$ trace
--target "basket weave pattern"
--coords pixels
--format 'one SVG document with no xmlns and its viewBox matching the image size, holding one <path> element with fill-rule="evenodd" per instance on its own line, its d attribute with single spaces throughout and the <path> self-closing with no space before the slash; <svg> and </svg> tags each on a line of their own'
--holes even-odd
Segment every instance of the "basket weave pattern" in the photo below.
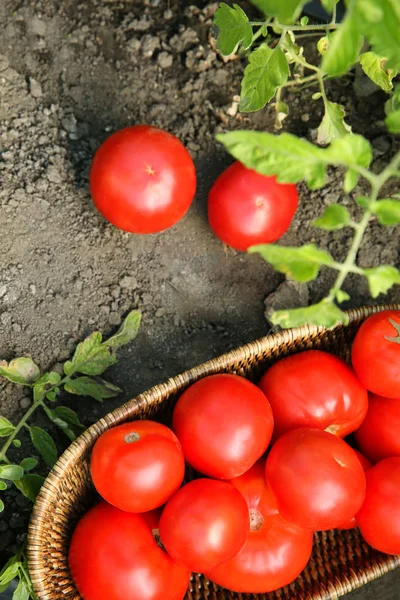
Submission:
<svg viewBox="0 0 400 600">
<path fill-rule="evenodd" d="M 372 313 L 385 308 L 399 309 L 400 306 L 370 307 L 349 311 L 350 324 L 345 327 L 340 325 L 328 331 L 314 327 L 304 327 L 263 338 L 201 365 L 149 390 L 105 416 L 81 435 L 64 453 L 54 467 L 43 486 L 37 499 L 30 524 L 28 540 L 28 555 L 30 572 L 35 592 L 40 600 L 81 600 L 69 573 L 67 557 L 70 536 L 78 520 L 95 501 L 96 497 L 90 480 L 89 469 L 90 452 L 96 439 L 107 429 L 123 422 L 139 418 L 159 419 L 168 423 L 172 408 L 179 394 L 192 383 L 207 375 L 219 372 L 237 373 L 256 382 L 268 365 L 285 356 L 311 348 L 327 350 L 349 361 L 351 342 L 360 323 Z M 378 553 L 365 544 L 356 530 L 343 531 L 330 531 L 316 534 L 312 559 L 303 574 L 292 584 L 273 593 L 263 594 L 236 594 L 218 587 L 202 576 L 193 575 L 186 600 L 332 600 L 399 566 L 400 558 Z"/>
</svg>

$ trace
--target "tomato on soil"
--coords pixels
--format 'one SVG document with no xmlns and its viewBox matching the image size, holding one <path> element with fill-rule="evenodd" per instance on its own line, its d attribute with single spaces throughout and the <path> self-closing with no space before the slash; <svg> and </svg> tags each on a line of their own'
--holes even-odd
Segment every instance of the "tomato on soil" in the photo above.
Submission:
<svg viewBox="0 0 400 600">
<path fill-rule="evenodd" d="M 94 445 L 91 458 L 91 476 L 96 489 L 106 501 L 122 510 L 132 512 L 146 512 L 163 505 L 180 486 L 183 480 L 185 467 L 183 452 L 178 439 L 170 429 L 159 423 L 151 421 L 141 420 L 123 424 L 108 430 L 101 435 Z"/>
<path fill-rule="evenodd" d="M 210 225 L 216 236 L 226 244 L 238 250 L 245 250 L 254 245 L 273 242 L 280 238 L 289 227 L 298 206 L 298 193 L 295 185 L 278 183 L 273 176 L 264 176 L 253 170 L 247 168 L 239 162 L 235 162 L 222 173 L 214 183 L 209 193 L 208 202 L 208 217 Z"/>
<path fill-rule="evenodd" d="M 249 512 L 244 498 L 233 486 L 226 482 L 207 479 L 197 479 L 184 486 L 169 500 L 162 514 L 159 527 L 161 540 L 170 555 L 176 562 L 184 565 L 193 572 L 203 573 L 208 571 L 236 555 L 243 547 L 247 539 L 249 531 Z"/>
<path fill-rule="evenodd" d="M 173 415 L 173 429 L 181 443 L 187 462 L 199 472 L 218 479 L 230 479 L 246 472 L 264 453 L 270 441 L 273 428 L 273 416 L 268 400 L 259 388 L 249 381 L 236 375 L 228 374 L 218 374 L 203 378 L 189 387 L 178 400 Z"/>
<path fill-rule="evenodd" d="M 266 472 L 267 482 L 276 499 L 279 512 L 287 520 L 301 527 L 315 531 L 337 528 L 355 516 L 364 501 L 366 485 L 365 474 L 359 459 L 353 449 L 339 437 L 318 429 L 301 428 L 285 433 L 273 446 L 266 463 Z"/>
<path fill-rule="evenodd" d="M 186 568 L 177 564 L 156 543 L 144 516 L 122 511 L 102 501 L 85 514 L 78 524 L 73 534 L 69 551 L 69 564 L 72 576 L 80 594 L 86 600 L 125 600 L 130 597 L 139 600 L 183 600 L 189 584 L 190 574 Z"/>
<path fill-rule="evenodd" d="M 269 368 L 258 384 L 267 397 L 272 407 L 274 418 L 274 440 L 287 431 L 302 427 L 316 428 L 328 431 L 340 437 L 344 437 L 358 428 L 365 417 L 368 407 L 368 396 L 365 387 L 360 383 L 352 370 L 343 360 L 329 353 L 317 350 L 308 350 L 282 359 Z"/>
<path fill-rule="evenodd" d="M 155 233 L 169 228 L 182 218 L 187 211 L 194 197 L 196 188 L 196 174 L 194 164 L 188 151 L 176 137 L 166 131 L 147 125 L 138 125 L 120 130 L 109 137 L 100 147 L 95 154 L 90 173 L 90 189 L 94 204 L 107 220 L 120 229 L 135 233 Z"/>
<path fill-rule="evenodd" d="M 207 573 L 207 577 L 219 585 L 234 591 L 244 593 L 265 593 L 275 590 L 292 582 L 304 569 L 311 555 L 313 539 L 313 532 L 302 529 L 285 521 L 278 511 L 273 497 L 267 486 L 265 476 L 265 459 L 261 459 L 245 474 L 229 482 L 240 491 L 247 503 L 250 517 L 250 531 L 248 539 L 243 548 L 238 555 Z"/>
<path fill-rule="evenodd" d="M 352 348 L 352 361 L 356 374 L 365 387 L 375 394 L 390 398 L 400 399 L 400 310 L 387 310 L 372 315 L 362 324 L 357 333 Z"/>
<path fill-rule="evenodd" d="M 367 415 L 360 427 L 355 433 L 355 437 L 357 444 L 362 452 L 374 463 L 376 463 L 385 458 L 400 456 L 400 398 L 387 398 L 373 394 L 369 394 L 369 406 Z"/>
</svg>

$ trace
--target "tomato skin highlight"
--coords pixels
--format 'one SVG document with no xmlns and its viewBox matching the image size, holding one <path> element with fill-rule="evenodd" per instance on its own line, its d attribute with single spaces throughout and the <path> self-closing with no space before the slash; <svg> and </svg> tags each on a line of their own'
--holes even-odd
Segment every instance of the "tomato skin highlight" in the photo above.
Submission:
<svg viewBox="0 0 400 600">
<path fill-rule="evenodd" d="M 395 555 L 400 554 L 400 457 L 386 458 L 366 472 L 367 483 L 366 498 L 360 511 L 355 517 L 362 536 L 369 545 L 381 552 Z"/>
<path fill-rule="evenodd" d="M 268 488 L 265 477 L 265 459 L 261 459 L 245 474 L 229 482 L 240 491 L 247 503 L 249 511 L 253 518 L 248 539 L 243 548 L 237 555 L 206 574 L 209 579 L 221 586 L 240 593 L 267 593 L 289 584 L 301 573 L 307 564 L 311 554 L 313 541 L 313 532 L 304 530 L 284 520 L 278 512 L 274 498 Z"/>
<path fill-rule="evenodd" d="M 376 463 L 386 458 L 400 456 L 400 398 L 387 398 L 370 393 L 369 398 L 369 407 L 367 415 L 361 426 L 355 433 L 355 439 L 360 449 L 363 453 L 371 462 Z"/>
<path fill-rule="evenodd" d="M 400 398 L 400 335 L 395 326 L 389 321 L 392 320 L 400 329 L 400 310 L 385 310 L 377 313 L 369 317 L 360 327 L 356 334 L 352 348 L 352 364 L 359 379 L 368 390 L 377 395 L 389 398 Z M 397 342 L 388 340 L 387 338 L 397 338 Z"/>
<path fill-rule="evenodd" d="M 364 419 L 368 408 L 368 394 L 364 386 L 360 383 L 352 370 L 343 360 L 329 353 L 317 350 L 309 350 L 281 359 L 269 368 L 260 381 L 259 386 L 267 397 L 273 410 L 275 427 L 273 436 L 275 440 L 288 431 L 298 428 L 305 427 L 323 429 L 343 438 L 358 428 Z"/>
<path fill-rule="evenodd" d="M 351 447 L 340 438 L 327 432 L 316 429 L 302 428 L 286 432 L 275 444 L 269 454 L 266 464 L 266 474 L 267 482 L 276 500 L 279 512 L 286 520 L 303 528 L 315 531 L 337 528 L 352 518 L 360 509 L 365 497 L 366 483 L 364 470 L 357 456 Z"/>
<path fill-rule="evenodd" d="M 137 600 L 183 600 L 189 584 L 190 572 L 182 566 L 175 564 L 171 558 L 158 546 L 143 515 L 124 512 L 102 501 L 85 514 L 78 524 L 72 536 L 69 552 L 69 564 L 72 576 L 80 594 L 84 600 L 126 600 L 131 597 Z"/>
<path fill-rule="evenodd" d="M 278 183 L 274 176 L 264 176 L 253 170 L 247 168 L 239 162 L 235 162 L 222 173 L 213 184 L 208 197 L 208 217 L 211 228 L 217 237 L 226 244 L 238 250 L 245 250 L 254 245 L 273 242 L 280 238 L 289 227 L 298 206 L 298 193 L 295 185 Z"/>
<path fill-rule="evenodd" d="M 249 515 L 246 503 L 242 495 L 231 485 L 226 482 L 207 479 L 197 479 L 185 485 L 169 500 L 162 514 L 159 527 L 161 540 L 170 556 L 178 563 L 185 565 L 188 569 L 194 572 L 203 573 L 208 571 L 236 555 L 244 545 L 247 539 L 249 530 Z"/>
<path fill-rule="evenodd" d="M 183 217 L 187 211 L 194 197 L 196 189 L 196 174 L 194 164 L 188 151 L 176 137 L 166 131 L 147 125 L 136 125 L 118 131 L 105 140 L 95 154 L 90 173 L 90 190 L 94 204 L 99 211 L 107 220 L 118 228 L 128 232 L 143 234 L 160 232 L 170 227 Z"/>
<path fill-rule="evenodd" d="M 120 425 L 106 431 L 98 439 L 93 448 L 91 459 L 91 476 L 96 489 L 105 500 L 120 509 L 130 512 L 147 512 L 163 505 L 182 484 L 185 468 L 183 452 L 179 441 L 171 430 L 158 422 L 139 420 Z"/>
</svg>

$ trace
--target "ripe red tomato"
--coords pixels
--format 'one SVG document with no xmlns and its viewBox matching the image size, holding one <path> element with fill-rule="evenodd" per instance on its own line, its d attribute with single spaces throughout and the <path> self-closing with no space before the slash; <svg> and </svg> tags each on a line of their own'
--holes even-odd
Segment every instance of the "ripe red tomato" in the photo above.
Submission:
<svg viewBox="0 0 400 600">
<path fill-rule="evenodd" d="M 367 458 L 357 450 L 354 450 L 354 451 L 359 459 L 364 471 L 366 471 L 373 466 Z M 344 523 L 337 529 L 341 530 L 346 530 L 356 528 L 357 526 L 356 518 L 354 517 L 345 523 Z"/>
<path fill-rule="evenodd" d="M 339 437 L 318 429 L 301 428 L 285 433 L 274 445 L 267 459 L 266 466 L 267 482 L 276 499 L 279 512 L 286 520 L 306 529 L 315 530 L 326 530 L 339 527 L 356 515 L 364 500 L 366 485 L 364 470 L 357 456 L 351 447 Z"/>
<path fill-rule="evenodd" d="M 130 597 L 139 600 L 183 600 L 189 584 L 190 574 L 185 567 L 176 564 L 157 544 L 143 515 L 121 511 L 103 501 L 85 514 L 78 524 L 73 534 L 69 551 L 69 564 L 72 576 L 80 594 L 86 600 L 125 600 Z"/>
<path fill-rule="evenodd" d="M 357 523 L 364 540 L 374 548 L 382 552 L 395 555 L 400 554 L 400 456 L 385 459 L 367 471 L 366 475 L 367 483 L 366 497 L 361 509 L 356 516 Z"/>
<path fill-rule="evenodd" d="M 173 412 L 173 428 L 182 445 L 186 461 L 199 472 L 218 479 L 230 479 L 246 472 L 264 453 L 270 441 L 273 428 L 273 415 L 268 401 L 264 394 L 251 382 L 239 376 L 228 374 L 219 374 L 205 377 L 188 388 L 179 399 Z"/>
<path fill-rule="evenodd" d="M 304 427 L 316 428 L 328 431 L 340 437 L 344 437 L 358 428 L 365 417 L 368 407 L 368 397 L 366 389 L 362 386 L 349 366 L 339 358 L 329 353 L 317 350 L 310 350 L 281 359 L 269 368 L 258 384 L 267 397 L 272 407 L 274 418 L 274 440 L 289 430 Z"/>
<path fill-rule="evenodd" d="M 400 399 L 382 397 L 374 394 L 369 394 L 369 406 L 367 416 L 358 430 L 355 434 L 356 441 L 361 451 L 374 463 L 376 463 L 385 458 L 400 456 Z"/>
<path fill-rule="evenodd" d="M 207 573 L 207 577 L 219 585 L 234 591 L 244 593 L 267 593 L 289 584 L 300 574 L 305 567 L 311 555 L 313 539 L 313 533 L 302 529 L 284 520 L 278 512 L 275 501 L 266 483 L 265 474 L 265 459 L 261 459 L 245 474 L 229 482 L 240 491 L 247 503 L 250 516 L 250 531 L 248 539 L 243 548 L 238 555 Z"/>
<path fill-rule="evenodd" d="M 365 387 L 375 394 L 390 398 L 400 398 L 400 310 L 387 310 L 372 315 L 362 324 L 357 333 L 352 348 L 352 363 L 358 377 Z"/>
<path fill-rule="evenodd" d="M 295 185 L 278 183 L 274 176 L 267 177 L 247 168 L 239 162 L 235 162 L 218 177 L 210 190 L 208 200 L 208 215 L 209 223 L 216 236 L 226 244 L 238 250 L 245 250 L 254 245 L 273 242 L 280 238 L 289 227 L 298 206 L 298 193 Z"/>
<path fill-rule="evenodd" d="M 120 130 L 109 137 L 100 147 L 95 154 L 90 173 L 90 190 L 95 206 L 110 223 L 123 230 L 135 233 L 155 233 L 169 228 L 182 218 L 187 211 L 194 197 L 196 186 L 196 175 L 194 165 L 189 153 L 178 139 L 168 132 L 146 125 L 138 125 Z"/>
<path fill-rule="evenodd" d="M 177 562 L 184 565 L 193 572 L 206 572 L 236 555 L 242 548 L 247 540 L 249 529 L 249 515 L 246 503 L 242 495 L 231 485 L 225 482 L 207 479 L 199 479 L 191 482 L 180 489 L 168 502 L 162 514 L 159 527 L 161 540 L 170 556 Z"/>
<path fill-rule="evenodd" d="M 185 468 L 183 452 L 180 444 L 174 433 L 164 425 L 152 421 L 141 420 L 131 422 L 112 428 L 101 435 L 94 445 L 91 460 L 91 476 L 96 489 L 105 500 L 120 509 L 131 512 L 146 512 L 164 504 L 168 499 L 182 484 Z"/>
</svg>

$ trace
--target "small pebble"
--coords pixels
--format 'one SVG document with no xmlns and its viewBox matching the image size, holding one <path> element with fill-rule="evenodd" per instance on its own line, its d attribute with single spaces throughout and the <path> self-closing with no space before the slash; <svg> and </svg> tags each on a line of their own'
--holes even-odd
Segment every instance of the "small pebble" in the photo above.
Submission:
<svg viewBox="0 0 400 600">
<path fill-rule="evenodd" d="M 25 397 L 21 399 L 19 403 L 21 408 L 24 409 L 26 409 L 30 407 L 31 406 L 31 402 L 30 398 L 26 397 Z"/>
<path fill-rule="evenodd" d="M 166 309 L 163 307 L 161 307 L 156 310 L 155 315 L 157 318 L 161 318 L 161 317 L 165 316 L 166 312 Z"/>
</svg>

